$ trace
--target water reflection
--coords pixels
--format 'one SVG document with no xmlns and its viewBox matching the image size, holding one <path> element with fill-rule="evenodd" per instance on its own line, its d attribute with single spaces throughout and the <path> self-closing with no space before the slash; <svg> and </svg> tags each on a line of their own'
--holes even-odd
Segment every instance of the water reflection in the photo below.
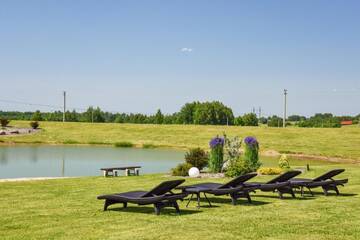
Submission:
<svg viewBox="0 0 360 240">
<path fill-rule="evenodd" d="M 100 168 L 107 167 L 137 165 L 143 166 L 140 173 L 154 173 L 167 172 L 179 163 L 183 161 L 183 151 L 178 151 L 151 149 L 126 149 L 107 147 L 90 147 L 68 146 L 0 146 L 0 178 L 33 177 L 49 177 L 72 176 L 94 176 L 101 175 Z"/>
<path fill-rule="evenodd" d="M 8 161 L 7 158 L 7 149 L 3 149 L 5 150 L 0 150 L 0 165 L 6 165 Z"/>
</svg>

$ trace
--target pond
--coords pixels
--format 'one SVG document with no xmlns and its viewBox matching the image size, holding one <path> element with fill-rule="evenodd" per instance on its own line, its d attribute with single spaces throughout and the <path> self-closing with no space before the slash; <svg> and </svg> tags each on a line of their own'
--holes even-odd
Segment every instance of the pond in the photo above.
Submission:
<svg viewBox="0 0 360 240">
<path fill-rule="evenodd" d="M 156 149 L 119 148 L 100 146 L 53 146 L 21 145 L 19 146 L 0 146 L 0 178 L 44 177 L 61 177 L 84 176 L 98 176 L 102 174 L 100 168 L 106 167 L 129 166 L 138 165 L 142 166 L 139 174 L 154 173 L 165 173 L 178 164 L 184 161 L 184 151 Z M 293 166 L 304 166 L 308 163 L 313 165 L 326 164 L 327 162 L 290 159 Z M 277 158 L 261 157 L 264 166 L 277 166 Z"/>
</svg>

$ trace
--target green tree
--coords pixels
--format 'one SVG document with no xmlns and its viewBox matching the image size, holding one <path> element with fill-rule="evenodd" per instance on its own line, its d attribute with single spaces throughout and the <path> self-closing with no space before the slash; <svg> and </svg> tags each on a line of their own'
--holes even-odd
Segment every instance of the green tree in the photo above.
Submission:
<svg viewBox="0 0 360 240">
<path fill-rule="evenodd" d="M 83 117 L 83 121 L 88 122 L 105 122 L 104 114 L 99 107 L 98 107 L 94 109 L 93 107 L 89 107 L 85 113 L 84 111 Z"/>
<path fill-rule="evenodd" d="M 43 121 L 43 118 L 41 113 L 38 109 L 36 112 L 34 112 L 31 118 L 32 121 Z"/>
<path fill-rule="evenodd" d="M 154 123 L 157 124 L 163 124 L 164 119 L 164 115 L 162 113 L 160 109 L 159 108 L 154 118 Z"/>
<path fill-rule="evenodd" d="M 238 126 L 244 126 L 244 122 L 242 117 L 240 116 L 236 117 L 234 120 L 234 124 Z"/>
<path fill-rule="evenodd" d="M 257 114 L 252 113 L 248 113 L 248 114 L 243 115 L 242 120 L 243 118 L 244 126 L 258 126 L 258 119 L 256 115 Z"/>
<path fill-rule="evenodd" d="M 187 103 L 183 106 L 178 114 L 178 123 L 183 124 L 194 124 L 194 113 L 196 109 L 196 108 L 199 104 L 199 102 L 193 102 L 191 103 Z"/>
<path fill-rule="evenodd" d="M 282 118 L 279 117 L 275 115 L 274 115 L 268 119 L 268 126 L 271 127 L 282 127 Z"/>
</svg>

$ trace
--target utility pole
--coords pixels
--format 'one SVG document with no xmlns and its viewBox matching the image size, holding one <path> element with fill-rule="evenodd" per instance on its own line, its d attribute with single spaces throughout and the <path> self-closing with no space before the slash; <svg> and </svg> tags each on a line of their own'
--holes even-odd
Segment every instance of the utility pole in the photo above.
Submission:
<svg viewBox="0 0 360 240">
<path fill-rule="evenodd" d="M 259 120 L 261 117 L 261 107 L 259 107 Z"/>
<path fill-rule="evenodd" d="M 66 91 L 63 91 L 63 122 L 67 121 L 66 120 L 65 113 L 66 115 Z"/>
<path fill-rule="evenodd" d="M 286 122 L 287 110 L 287 89 L 284 89 L 284 108 L 283 123 L 283 128 L 287 127 L 286 126 Z"/>
</svg>

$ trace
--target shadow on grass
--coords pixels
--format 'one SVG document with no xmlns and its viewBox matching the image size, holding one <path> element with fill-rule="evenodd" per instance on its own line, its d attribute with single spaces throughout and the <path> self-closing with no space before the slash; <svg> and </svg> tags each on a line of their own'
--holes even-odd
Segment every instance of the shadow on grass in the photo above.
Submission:
<svg viewBox="0 0 360 240">
<path fill-rule="evenodd" d="M 269 202 L 254 200 L 252 198 L 252 202 L 250 204 L 247 200 L 243 199 L 238 199 L 237 201 L 237 205 L 252 206 L 257 206 L 264 205 L 272 203 L 270 202 Z M 227 204 L 232 205 L 230 197 L 229 199 L 221 198 L 212 197 L 210 198 L 209 199 L 212 204 L 214 203 L 225 204 Z"/>
<path fill-rule="evenodd" d="M 337 196 L 335 192 L 330 192 L 326 195 L 328 196 L 332 196 L 345 197 L 349 197 L 356 196 L 359 194 L 351 193 L 341 193 L 338 195 Z M 325 192 L 319 191 L 312 191 L 313 195 L 316 196 L 325 196 L 324 193 Z M 309 191 L 305 191 L 304 194 L 305 197 L 311 197 L 311 195 Z M 300 197 L 300 192 L 296 191 L 296 194 L 297 192 Z"/>
<path fill-rule="evenodd" d="M 276 199 L 283 200 L 310 200 L 314 199 L 314 196 L 308 195 L 301 196 L 300 194 L 296 194 L 296 197 L 294 198 L 291 196 L 283 195 L 282 199 L 280 199 L 278 195 L 275 192 L 274 195 L 271 195 L 257 194 L 252 197 L 260 197 Z"/>
<path fill-rule="evenodd" d="M 124 212 L 135 213 L 146 214 L 155 215 L 153 207 L 141 206 L 140 207 L 134 206 L 130 206 L 126 208 L 119 207 L 113 208 L 108 208 L 107 212 L 108 211 L 113 211 Z M 160 215 L 179 215 L 175 211 L 175 209 L 168 208 L 164 208 L 163 210 L 162 208 Z M 200 213 L 202 211 L 196 210 L 190 210 L 181 208 L 180 211 L 180 215 L 185 215 Z"/>
</svg>

